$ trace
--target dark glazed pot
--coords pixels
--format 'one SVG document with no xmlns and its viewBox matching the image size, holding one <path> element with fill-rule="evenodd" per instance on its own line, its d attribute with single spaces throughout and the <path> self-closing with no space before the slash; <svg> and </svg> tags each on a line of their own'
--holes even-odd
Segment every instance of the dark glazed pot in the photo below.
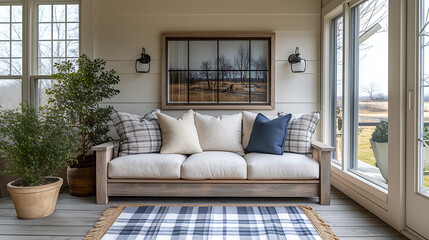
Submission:
<svg viewBox="0 0 429 240">
<path fill-rule="evenodd" d="M 96 167 L 77 168 L 68 167 L 67 172 L 67 178 L 69 189 L 71 194 L 75 196 L 85 196 L 95 194 L 96 188 Z"/>
</svg>

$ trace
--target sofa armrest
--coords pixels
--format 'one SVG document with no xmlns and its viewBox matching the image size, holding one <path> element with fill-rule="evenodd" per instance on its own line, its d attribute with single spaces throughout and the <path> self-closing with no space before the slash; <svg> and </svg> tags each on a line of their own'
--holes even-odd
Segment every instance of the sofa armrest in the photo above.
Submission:
<svg viewBox="0 0 429 240">
<path fill-rule="evenodd" d="M 314 140 L 312 140 L 311 145 L 313 149 L 317 149 L 323 151 L 328 151 L 330 152 L 335 151 L 335 148 L 331 146 L 321 142 Z"/>
<path fill-rule="evenodd" d="M 331 152 L 336 150 L 331 146 L 318 141 L 313 140 L 311 144 L 312 146 L 312 153 L 315 160 L 319 162 L 320 194 L 320 204 L 326 205 L 330 205 L 330 181 L 331 159 Z"/>
<path fill-rule="evenodd" d="M 113 149 L 118 145 L 118 141 L 112 141 L 108 142 L 95 146 L 92 147 L 92 150 L 97 152 L 98 151 L 106 151 L 112 149 Z"/>
<path fill-rule="evenodd" d="M 92 150 L 96 152 L 96 200 L 98 204 L 107 204 L 108 200 L 107 190 L 108 168 L 108 162 L 114 158 L 114 153 L 115 147 L 118 143 L 113 141 L 105 143 L 92 147 Z"/>
</svg>

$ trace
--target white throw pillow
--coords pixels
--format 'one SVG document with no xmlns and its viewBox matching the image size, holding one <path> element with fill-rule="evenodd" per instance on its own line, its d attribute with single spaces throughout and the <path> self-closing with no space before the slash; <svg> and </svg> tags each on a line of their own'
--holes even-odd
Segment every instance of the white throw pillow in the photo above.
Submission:
<svg viewBox="0 0 429 240">
<path fill-rule="evenodd" d="M 249 112 L 245 111 L 242 111 L 242 117 L 243 121 L 242 130 L 242 147 L 245 149 L 247 146 L 249 142 L 251 133 L 252 131 L 254 122 L 258 114 L 258 113 Z M 277 116 L 266 116 L 270 119 L 274 119 L 278 117 Z"/>
<path fill-rule="evenodd" d="M 182 116 L 178 118 L 174 118 L 169 116 L 162 113 L 156 113 L 161 130 L 162 138 L 162 145 L 160 153 L 163 154 L 171 153 L 172 154 L 190 154 L 202 152 L 199 141 L 198 134 L 196 128 L 194 124 L 194 113 L 191 109 Z"/>
<path fill-rule="evenodd" d="M 242 117 L 241 113 L 230 115 L 223 115 L 216 118 L 216 117 L 195 113 L 195 125 L 197 129 L 199 139 L 201 148 L 205 151 L 224 151 L 235 152 L 239 154 L 244 155 L 243 148 L 241 142 Z"/>
</svg>

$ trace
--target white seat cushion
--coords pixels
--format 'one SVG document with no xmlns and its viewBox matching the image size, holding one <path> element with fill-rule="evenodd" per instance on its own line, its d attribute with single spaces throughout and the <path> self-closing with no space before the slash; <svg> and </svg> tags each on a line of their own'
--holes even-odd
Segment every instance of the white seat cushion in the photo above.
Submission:
<svg viewBox="0 0 429 240">
<path fill-rule="evenodd" d="M 111 178 L 131 178 L 154 179 L 181 179 L 181 166 L 187 157 L 186 155 L 176 154 L 164 154 L 154 153 L 152 154 L 145 154 L 129 155 L 116 158 L 109 162 L 108 171 L 108 176 Z"/>
<path fill-rule="evenodd" d="M 182 165 L 182 178 L 185 179 L 195 180 L 202 179 L 247 179 L 247 167 L 245 159 L 237 153 L 228 152 L 212 151 L 207 151 L 209 152 L 197 153 L 192 155 L 187 158 Z"/>
<path fill-rule="evenodd" d="M 256 180 L 257 179 L 319 179 L 319 163 L 313 159 L 302 154 L 286 153 L 282 155 L 276 155 L 260 153 L 250 153 L 245 155 L 245 158 L 247 162 L 248 170 L 248 179 Z"/>
</svg>

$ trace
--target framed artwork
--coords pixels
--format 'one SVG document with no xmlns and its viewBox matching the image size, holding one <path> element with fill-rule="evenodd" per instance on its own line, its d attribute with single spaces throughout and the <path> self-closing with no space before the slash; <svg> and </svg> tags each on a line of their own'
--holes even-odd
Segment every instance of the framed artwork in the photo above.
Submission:
<svg viewBox="0 0 429 240">
<path fill-rule="evenodd" d="M 274 109 L 274 59 L 275 33 L 163 33 L 162 38 L 162 109 Z"/>
</svg>

